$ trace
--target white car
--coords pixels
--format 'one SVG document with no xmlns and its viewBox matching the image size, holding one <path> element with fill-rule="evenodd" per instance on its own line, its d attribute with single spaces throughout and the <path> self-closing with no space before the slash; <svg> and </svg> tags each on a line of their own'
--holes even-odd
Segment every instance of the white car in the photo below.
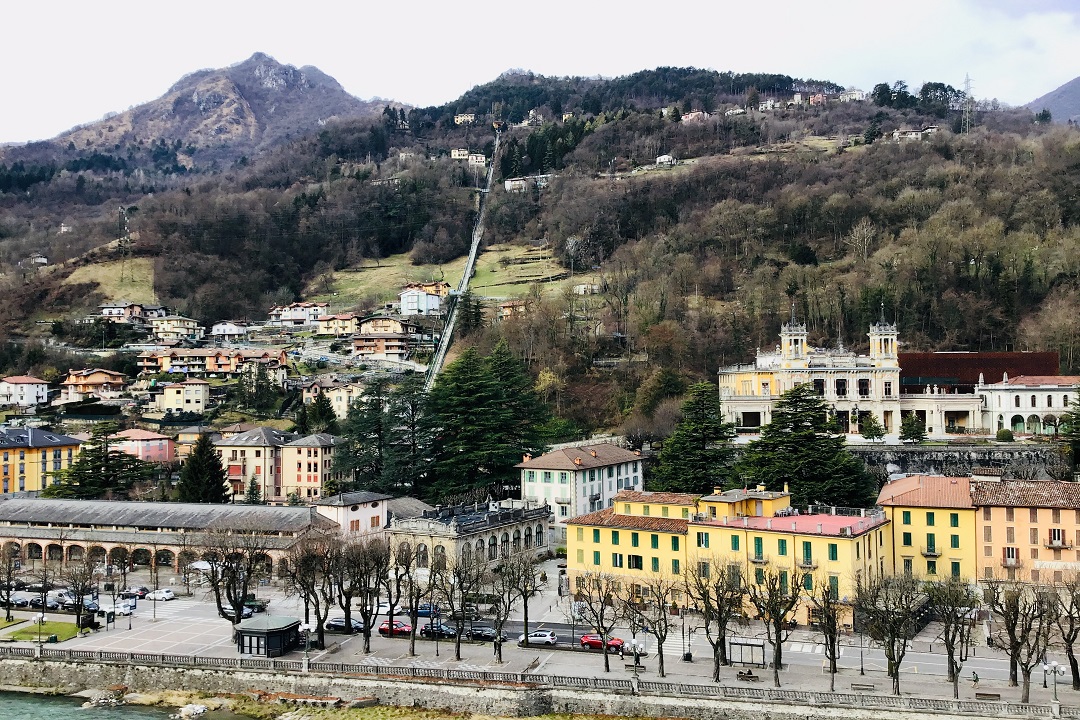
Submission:
<svg viewBox="0 0 1080 720">
<path fill-rule="evenodd" d="M 529 633 L 528 639 L 529 645 L 545 645 L 552 646 L 556 645 L 558 639 L 555 632 L 548 630 L 537 630 Z M 518 637 L 518 644 L 523 645 L 525 641 L 525 635 L 523 634 Z"/>
<path fill-rule="evenodd" d="M 172 589 L 166 588 L 162 588 L 150 592 L 146 596 L 145 600 L 156 601 L 167 601 L 175 599 L 176 597 Z"/>
<path fill-rule="evenodd" d="M 127 603 L 116 603 L 118 604 L 101 606 L 98 612 L 99 616 L 104 617 L 106 613 L 111 612 L 118 616 L 123 615 L 131 615 L 133 612 L 133 607 Z"/>
</svg>

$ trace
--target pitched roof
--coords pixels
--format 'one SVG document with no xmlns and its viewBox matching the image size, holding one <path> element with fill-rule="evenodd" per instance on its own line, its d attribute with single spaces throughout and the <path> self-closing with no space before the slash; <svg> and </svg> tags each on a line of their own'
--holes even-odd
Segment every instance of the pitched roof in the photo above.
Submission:
<svg viewBox="0 0 1080 720">
<path fill-rule="evenodd" d="M 286 443 L 286 447 L 331 447 L 335 445 L 339 442 L 339 438 L 327 433 L 317 433 L 296 439 Z"/>
<path fill-rule="evenodd" d="M 1006 383 L 1010 385 L 1027 386 L 1047 386 L 1072 387 L 1080 385 L 1080 376 L 1027 375 L 1022 375 L 1014 377 L 1010 377 Z"/>
<path fill-rule="evenodd" d="M 922 475 L 910 475 L 888 482 L 881 490 L 876 504 L 883 506 L 896 506 L 956 508 L 973 508 L 970 486 L 970 479 L 966 477 L 953 477 Z"/>
<path fill-rule="evenodd" d="M 684 519 L 631 515 L 623 515 L 615 512 L 613 508 L 606 508 L 601 510 L 579 516 L 566 520 L 566 524 L 580 525 L 673 533 L 687 533 L 688 520 Z"/>
<path fill-rule="evenodd" d="M 398 518 L 407 518 L 420 517 L 426 512 L 433 510 L 435 508 L 419 499 L 408 497 L 391 498 L 387 502 L 387 509 L 392 516 Z"/>
<path fill-rule="evenodd" d="M 553 470 L 571 470 L 595 468 L 616 464 L 641 460 L 640 455 L 609 443 L 601 443 L 594 445 L 588 445 L 558 449 L 535 458 L 528 458 L 514 467 L 519 468 Z"/>
<path fill-rule="evenodd" d="M 0 447 L 19 447 L 32 448 L 55 447 L 79 445 L 82 441 L 76 438 L 46 430 L 27 428 L 11 428 L 0 431 Z"/>
<path fill-rule="evenodd" d="M 333 506 L 344 506 L 356 504 L 364 504 L 377 501 L 386 500 L 390 500 L 393 496 L 381 493 L 366 491 L 355 491 L 353 492 L 346 492 L 324 497 L 317 502 L 318 505 Z"/>
<path fill-rule="evenodd" d="M 694 494 L 670 492 L 663 492 L 628 490 L 620 490 L 614 498 L 615 502 L 653 503 L 662 504 L 695 506 L 695 502 L 699 496 Z"/>
<path fill-rule="evenodd" d="M 971 499 L 975 506 L 1019 507 L 1080 508 L 1080 483 L 1055 481 L 1037 481 L 1008 480 L 1004 481 L 975 481 L 971 483 Z"/>
<path fill-rule="evenodd" d="M 116 437 L 123 438 L 129 440 L 167 440 L 172 439 L 167 436 L 143 429 L 133 428 L 116 433 Z"/>
<path fill-rule="evenodd" d="M 270 447 L 280 447 L 288 444 L 296 439 L 297 435 L 266 427 L 257 427 L 257 428 L 240 433 L 229 438 L 217 441 L 215 445 L 227 446 Z"/>
<path fill-rule="evenodd" d="M 30 376 L 10 376 L 2 379 L 2 381 L 11 384 L 47 384 L 46 381 Z"/>
</svg>

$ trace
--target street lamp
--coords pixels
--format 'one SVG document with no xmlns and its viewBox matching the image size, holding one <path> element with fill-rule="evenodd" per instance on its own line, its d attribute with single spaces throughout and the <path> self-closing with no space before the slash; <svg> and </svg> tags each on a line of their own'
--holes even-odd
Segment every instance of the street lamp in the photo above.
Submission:
<svg viewBox="0 0 1080 720">
<path fill-rule="evenodd" d="M 46 616 L 43 611 L 38 617 L 38 650 L 39 658 L 43 653 L 43 644 L 42 633 L 43 627 L 47 620 Z"/>
<path fill-rule="evenodd" d="M 1057 684 L 1057 679 L 1059 675 L 1063 677 L 1066 673 L 1065 668 L 1056 661 L 1053 661 L 1048 664 L 1043 662 L 1042 668 L 1044 675 L 1044 688 L 1046 685 L 1046 677 L 1047 673 L 1053 676 L 1053 701 L 1058 703 Z"/>
<path fill-rule="evenodd" d="M 304 633 L 305 641 L 305 647 L 303 665 L 303 671 L 308 673 L 309 667 L 310 639 L 310 633 L 315 628 L 309 623 L 301 623 L 298 629 Z"/>
</svg>

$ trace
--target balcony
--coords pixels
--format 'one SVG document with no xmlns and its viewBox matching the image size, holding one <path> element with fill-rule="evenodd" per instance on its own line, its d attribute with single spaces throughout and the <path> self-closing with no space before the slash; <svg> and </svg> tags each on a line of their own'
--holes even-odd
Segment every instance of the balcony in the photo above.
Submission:
<svg viewBox="0 0 1080 720">
<path fill-rule="evenodd" d="M 1006 557 L 1001 559 L 1001 563 L 1002 567 L 1007 568 L 1020 568 L 1020 559 L 1015 557 Z"/>
<path fill-rule="evenodd" d="M 930 558 L 936 558 L 940 557 L 941 553 L 935 546 L 930 546 L 921 548 L 921 553 L 923 557 Z"/>
<path fill-rule="evenodd" d="M 1064 537 L 1049 537 L 1045 543 L 1046 548 L 1059 550 L 1064 549 L 1069 549 L 1073 547 L 1072 543 L 1068 542 Z"/>
<path fill-rule="evenodd" d="M 768 564 L 769 560 L 768 556 L 760 555 L 753 555 L 749 558 L 751 563 L 765 565 L 763 564 Z"/>
<path fill-rule="evenodd" d="M 818 565 L 812 558 L 804 557 L 796 562 L 797 567 L 801 570 L 807 570 L 812 571 L 817 569 Z"/>
</svg>

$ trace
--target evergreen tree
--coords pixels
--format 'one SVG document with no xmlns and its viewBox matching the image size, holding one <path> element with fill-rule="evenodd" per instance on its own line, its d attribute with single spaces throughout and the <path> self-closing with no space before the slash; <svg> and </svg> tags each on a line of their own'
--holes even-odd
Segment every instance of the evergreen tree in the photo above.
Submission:
<svg viewBox="0 0 1080 720">
<path fill-rule="evenodd" d="M 433 485 L 429 486 L 430 498 L 442 498 L 478 488 L 503 485 L 513 474 L 513 465 L 519 462 L 523 448 L 513 441 L 522 434 L 490 365 L 474 348 L 469 348 L 454 362 L 445 368 L 429 395 L 436 439 L 433 449 Z"/>
<path fill-rule="evenodd" d="M 877 488 L 873 479 L 859 460 L 846 450 L 843 437 L 832 430 L 824 399 L 816 393 L 811 384 L 802 384 L 783 394 L 773 409 L 771 423 L 762 428 L 760 438 L 750 444 L 737 466 L 740 473 L 755 484 L 761 484 L 772 490 L 782 490 L 785 483 L 789 485 L 793 506 L 804 507 L 810 504 L 868 507 L 875 501 Z"/>
<path fill-rule="evenodd" d="M 69 468 L 52 474 L 54 483 L 43 489 L 42 496 L 56 498 L 95 499 L 114 494 L 124 494 L 137 484 L 153 480 L 156 473 L 155 465 L 141 460 L 111 446 L 111 437 L 119 427 L 114 423 L 102 423 L 95 427 L 90 438 L 82 447 L 78 456 Z"/>
<path fill-rule="evenodd" d="M 918 444 L 926 440 L 926 434 L 925 427 L 919 417 L 913 413 L 909 413 L 902 417 L 899 438 L 901 442 L 905 443 L 909 442 L 914 444 Z"/>
<path fill-rule="evenodd" d="M 309 433 L 322 433 L 337 434 L 339 430 L 338 421 L 329 397 L 326 392 L 320 392 L 310 406 L 307 415 Z"/>
<path fill-rule="evenodd" d="M 552 418 L 549 409 L 541 400 L 535 388 L 535 381 L 527 372 L 523 362 L 513 355 L 506 340 L 501 339 L 486 359 L 486 364 L 501 393 L 503 406 L 510 416 L 512 424 L 504 428 L 509 442 L 521 448 L 521 452 L 537 452 L 543 448 L 542 427 Z"/>
<path fill-rule="evenodd" d="M 201 434 L 187 458 L 181 470 L 177 488 L 179 502 L 202 503 L 223 503 L 228 502 L 230 491 L 225 470 L 208 434 Z"/>
<path fill-rule="evenodd" d="M 860 434 L 867 440 L 873 442 L 884 439 L 885 435 L 885 428 L 873 413 L 868 413 L 861 421 L 859 427 Z"/>
<path fill-rule="evenodd" d="M 420 497 L 428 495 L 426 484 L 429 472 L 429 461 L 433 436 L 422 375 L 408 377 L 389 393 L 388 402 L 387 452 L 384 467 L 384 485 L 395 492 Z"/>
<path fill-rule="evenodd" d="M 1076 409 L 1078 405 L 1074 402 L 1070 404 L 1070 409 L 1063 414 L 1059 422 L 1059 438 L 1066 444 L 1074 474 L 1080 464 L 1080 412 Z"/>
<path fill-rule="evenodd" d="M 254 474 L 250 479 L 244 495 L 244 503 L 250 505 L 259 505 L 264 504 L 260 487 Z"/>
<path fill-rule="evenodd" d="M 349 479 L 339 484 L 338 491 L 357 489 L 380 491 L 384 489 L 384 469 L 387 444 L 387 387 L 383 381 L 377 380 L 367 387 L 363 396 L 351 405 L 347 416 L 340 429 L 344 442 L 336 447 L 334 465 L 336 470 Z"/>
<path fill-rule="evenodd" d="M 277 399 L 277 391 L 265 365 L 261 363 L 255 363 L 253 368 L 245 370 L 241 375 L 237 389 L 237 398 L 240 406 L 251 410 L 257 413 L 266 413 L 272 409 Z"/>
<path fill-rule="evenodd" d="M 309 415 L 306 403 L 301 402 L 295 414 L 293 431 L 303 436 L 311 434 L 310 428 Z"/>
<path fill-rule="evenodd" d="M 736 437 L 733 424 L 723 422 L 723 416 L 717 388 L 708 382 L 692 385 L 687 399 L 682 406 L 682 418 L 677 424 L 671 437 L 665 441 L 651 485 L 653 489 L 665 491 L 704 494 L 716 487 L 730 484 L 732 477 L 732 440 Z"/>
</svg>

